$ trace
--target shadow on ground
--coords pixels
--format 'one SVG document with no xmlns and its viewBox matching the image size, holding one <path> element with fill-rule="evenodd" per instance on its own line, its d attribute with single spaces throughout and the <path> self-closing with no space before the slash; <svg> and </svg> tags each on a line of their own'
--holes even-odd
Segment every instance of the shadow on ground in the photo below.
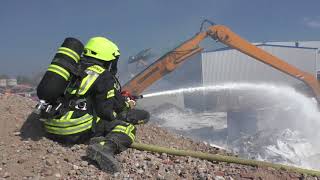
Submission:
<svg viewBox="0 0 320 180">
<path fill-rule="evenodd" d="M 27 140 L 32 139 L 30 140 L 37 141 L 41 139 L 41 138 L 45 136 L 45 130 L 44 132 L 43 121 L 42 123 L 39 119 L 39 115 L 35 114 L 36 113 L 31 113 L 23 124 L 20 130 L 20 136 L 22 140 Z"/>
</svg>

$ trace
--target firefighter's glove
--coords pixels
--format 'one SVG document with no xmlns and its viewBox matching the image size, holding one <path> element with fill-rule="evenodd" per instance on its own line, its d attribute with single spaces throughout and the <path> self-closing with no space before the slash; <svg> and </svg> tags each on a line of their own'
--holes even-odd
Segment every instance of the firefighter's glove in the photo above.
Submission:
<svg viewBox="0 0 320 180">
<path fill-rule="evenodd" d="M 129 98 L 127 98 L 127 101 L 126 101 L 130 109 L 133 109 L 136 105 L 136 101 Z"/>
</svg>

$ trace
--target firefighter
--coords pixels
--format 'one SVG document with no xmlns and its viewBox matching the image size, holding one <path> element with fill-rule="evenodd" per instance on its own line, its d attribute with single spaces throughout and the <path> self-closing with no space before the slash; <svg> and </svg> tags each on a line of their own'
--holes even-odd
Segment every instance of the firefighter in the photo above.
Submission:
<svg viewBox="0 0 320 180">
<path fill-rule="evenodd" d="M 81 68 L 86 74 L 79 79 L 74 81 L 67 89 L 69 96 L 66 95 L 65 99 L 61 106 L 57 107 L 60 111 L 65 112 L 60 116 L 55 118 L 49 119 L 44 122 L 44 126 L 50 138 L 59 142 L 66 143 L 81 143 L 91 138 L 90 144 L 87 149 L 87 156 L 98 164 L 103 171 L 110 172 L 115 172 L 119 171 L 119 163 L 115 160 L 114 155 L 123 151 L 131 145 L 135 138 L 136 127 L 133 124 L 125 121 L 124 116 L 120 116 L 123 112 L 127 112 L 134 108 L 136 102 L 131 99 L 127 99 L 121 95 L 121 88 L 119 82 L 115 76 L 117 72 L 117 65 L 120 54 L 118 47 L 111 41 L 103 37 L 93 37 L 85 44 L 83 55 L 80 61 Z M 145 119 L 149 119 L 149 115 L 146 111 L 132 110 L 137 112 L 138 118 Z"/>
</svg>

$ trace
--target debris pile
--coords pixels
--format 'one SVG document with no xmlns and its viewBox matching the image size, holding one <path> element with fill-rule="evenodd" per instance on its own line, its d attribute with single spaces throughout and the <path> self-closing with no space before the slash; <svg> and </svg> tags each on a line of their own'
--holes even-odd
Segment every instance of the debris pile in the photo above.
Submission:
<svg viewBox="0 0 320 180">
<path fill-rule="evenodd" d="M 234 164 L 218 162 L 212 162 L 189 157 L 182 157 L 174 156 L 163 153 L 161 154 L 129 149 L 116 156 L 121 163 L 121 172 L 113 174 L 106 173 L 99 170 L 96 165 L 89 161 L 85 155 L 87 145 L 83 144 L 68 146 L 62 145 L 45 138 L 40 121 L 34 121 L 29 115 L 36 103 L 29 99 L 14 95 L 5 96 L 3 94 L 0 98 L 0 120 L 1 124 L 0 128 L 0 178 L 7 179 L 107 179 L 204 179 L 306 179 L 318 179 L 315 177 L 269 168 L 263 168 Z M 229 152 L 180 136 L 158 127 L 151 120 L 150 124 L 138 126 L 137 138 L 137 142 L 157 145 L 179 149 L 192 150 L 225 155 L 231 155 Z"/>
</svg>

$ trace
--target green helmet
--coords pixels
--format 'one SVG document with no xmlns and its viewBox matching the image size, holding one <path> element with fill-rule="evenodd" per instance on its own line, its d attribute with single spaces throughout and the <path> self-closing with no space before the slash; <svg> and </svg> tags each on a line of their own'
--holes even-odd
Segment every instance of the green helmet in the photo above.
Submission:
<svg viewBox="0 0 320 180">
<path fill-rule="evenodd" d="M 120 54 L 119 49 L 116 44 L 106 38 L 102 37 L 93 37 L 88 41 L 84 48 L 84 55 L 87 56 L 91 57 L 104 61 L 112 61 L 116 59 Z"/>
</svg>

